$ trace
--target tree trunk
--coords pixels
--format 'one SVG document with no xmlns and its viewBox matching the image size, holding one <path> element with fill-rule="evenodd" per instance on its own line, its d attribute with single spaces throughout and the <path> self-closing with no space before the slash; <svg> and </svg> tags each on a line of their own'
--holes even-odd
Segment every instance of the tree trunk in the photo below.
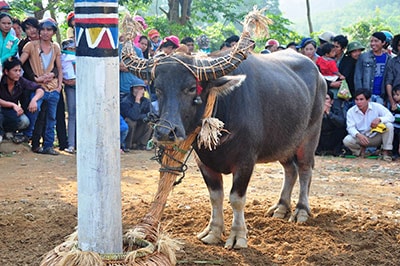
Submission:
<svg viewBox="0 0 400 266">
<path fill-rule="evenodd" d="M 313 28 L 311 20 L 311 13 L 309 0 L 306 0 L 307 13 L 307 17 L 309 29 L 310 36 L 313 32 Z"/>
<path fill-rule="evenodd" d="M 41 20 L 43 17 L 46 10 L 45 10 L 41 1 L 39 2 L 35 2 L 34 4 L 36 8 L 34 12 L 34 17 L 38 19 L 39 20 Z"/>
<path fill-rule="evenodd" d="M 169 9 L 168 16 L 169 21 L 173 22 L 180 23 L 179 16 L 179 0 L 168 0 Z"/>
<path fill-rule="evenodd" d="M 189 19 L 190 15 L 191 4 L 192 0 L 168 0 L 169 10 L 168 12 L 164 10 L 161 8 L 162 11 L 166 14 L 168 19 L 170 22 L 174 22 L 178 24 L 185 25 Z"/>
<path fill-rule="evenodd" d="M 181 0 L 181 15 L 180 22 L 182 25 L 187 24 L 185 23 L 189 20 L 190 14 L 190 10 L 191 6 L 189 5 L 189 1 L 191 2 L 191 0 L 185 0 Z"/>
</svg>

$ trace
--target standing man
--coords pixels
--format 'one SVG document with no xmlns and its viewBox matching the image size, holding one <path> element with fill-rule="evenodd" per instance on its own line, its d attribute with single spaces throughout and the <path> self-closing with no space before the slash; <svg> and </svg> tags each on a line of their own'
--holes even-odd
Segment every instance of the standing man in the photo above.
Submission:
<svg viewBox="0 0 400 266">
<path fill-rule="evenodd" d="M 21 62 L 25 63 L 28 59 L 35 75 L 34 81 L 40 84 L 45 89 L 45 93 L 43 99 L 47 102 L 46 123 L 43 147 L 35 147 L 34 151 L 38 153 L 54 155 L 60 154 L 53 149 L 53 145 L 55 137 L 54 129 L 56 122 L 56 117 L 57 105 L 59 100 L 62 87 L 62 83 L 63 79 L 61 63 L 61 52 L 59 44 L 51 40 L 57 29 L 57 24 L 53 19 L 49 18 L 39 23 L 39 40 L 30 41 L 24 46 L 22 55 L 21 56 Z M 57 78 L 52 71 L 55 67 L 59 70 Z M 32 123 L 35 123 L 37 116 L 33 118 Z"/>
<path fill-rule="evenodd" d="M 340 64 L 345 54 L 345 51 L 348 44 L 348 40 L 346 36 L 342 35 L 338 35 L 333 38 L 333 43 L 335 50 L 335 59 L 338 69 L 340 66 Z"/>
<path fill-rule="evenodd" d="M 389 59 L 386 69 L 385 76 L 385 85 L 388 104 L 390 105 L 391 112 L 397 110 L 397 104 L 392 95 L 393 95 L 393 88 L 400 86 L 400 52 L 399 54 L 400 46 L 400 33 L 393 38 L 392 43 L 392 51 L 397 55 Z"/>
<path fill-rule="evenodd" d="M 354 155 L 363 157 L 365 154 L 366 147 L 380 147 L 382 144 L 382 159 L 386 161 L 393 161 L 389 153 L 393 149 L 394 126 L 393 128 L 394 117 L 388 109 L 382 105 L 374 102 L 370 102 L 371 92 L 369 89 L 361 89 L 356 91 L 355 96 L 355 105 L 348 110 L 346 123 L 348 135 L 343 139 L 343 144 L 352 151 Z"/>
<path fill-rule="evenodd" d="M 359 58 L 356 64 L 354 80 L 356 90 L 366 88 L 371 91 L 371 102 L 377 102 L 383 105 L 385 100 L 384 97 L 385 93 L 384 82 L 383 82 L 386 65 L 390 56 L 385 52 L 383 48 L 386 42 L 386 35 L 382 32 L 376 32 L 371 35 L 370 41 L 370 46 L 371 50 L 362 54 Z"/>
</svg>

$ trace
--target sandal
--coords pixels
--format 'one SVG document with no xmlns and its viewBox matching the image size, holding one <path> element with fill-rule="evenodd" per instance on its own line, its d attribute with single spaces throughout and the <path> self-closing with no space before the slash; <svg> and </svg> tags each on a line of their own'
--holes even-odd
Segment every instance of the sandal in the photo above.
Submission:
<svg viewBox="0 0 400 266">
<path fill-rule="evenodd" d="M 383 155 L 381 159 L 384 161 L 388 162 L 392 162 L 392 157 L 389 155 Z"/>
</svg>

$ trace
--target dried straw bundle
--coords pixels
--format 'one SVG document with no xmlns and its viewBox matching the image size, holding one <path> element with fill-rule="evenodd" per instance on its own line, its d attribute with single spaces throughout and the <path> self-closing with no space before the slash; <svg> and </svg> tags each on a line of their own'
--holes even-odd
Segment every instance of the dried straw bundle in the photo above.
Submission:
<svg viewBox="0 0 400 266">
<path fill-rule="evenodd" d="M 129 13 L 126 13 L 124 17 L 120 26 L 120 30 L 123 44 L 122 52 L 125 54 L 128 54 L 133 56 L 137 56 L 133 47 L 133 45 L 132 40 L 136 37 L 137 33 L 143 31 L 143 29 L 142 24 L 133 19 Z"/>
<path fill-rule="evenodd" d="M 133 251 L 120 254 L 99 254 L 95 252 L 87 252 L 81 251 L 78 247 L 77 232 L 75 232 L 69 236 L 67 241 L 55 247 L 52 251 L 48 252 L 40 264 L 40 266 L 80 266 L 84 265 L 97 266 L 116 266 L 121 265 L 125 266 L 152 265 L 176 265 L 176 260 L 175 251 L 181 249 L 182 243 L 176 240 L 172 239 L 166 234 L 159 233 L 155 245 L 143 239 L 145 238 L 144 233 L 139 230 L 133 230 L 131 229 L 126 232 L 123 239 L 124 249 Z M 132 250 L 134 246 L 141 248 Z M 151 264 L 147 263 L 151 260 Z"/>
<path fill-rule="evenodd" d="M 269 25 L 273 24 L 273 21 L 264 15 L 262 14 L 265 12 L 266 8 L 264 8 L 259 10 L 258 11 L 257 6 L 254 6 L 252 12 L 251 10 L 247 16 L 245 17 L 243 25 L 243 32 L 249 32 L 251 36 L 262 37 L 268 36 L 269 34 L 268 30 L 269 26 Z"/>
<path fill-rule="evenodd" d="M 202 145 L 203 146 L 211 151 L 211 150 L 215 149 L 215 147 L 219 145 L 219 137 L 222 135 L 221 132 L 223 130 L 224 124 L 223 122 L 216 118 L 206 118 L 202 120 L 202 126 L 200 131 L 198 135 L 198 146 L 200 149 Z"/>
<path fill-rule="evenodd" d="M 144 30 L 142 24 L 133 19 L 131 15 L 128 13 L 127 12 L 124 16 L 124 17 L 120 26 L 120 30 L 121 34 L 124 38 L 124 41 L 132 41 L 132 39 L 136 37 L 137 33 L 137 32 L 141 32 Z"/>
</svg>

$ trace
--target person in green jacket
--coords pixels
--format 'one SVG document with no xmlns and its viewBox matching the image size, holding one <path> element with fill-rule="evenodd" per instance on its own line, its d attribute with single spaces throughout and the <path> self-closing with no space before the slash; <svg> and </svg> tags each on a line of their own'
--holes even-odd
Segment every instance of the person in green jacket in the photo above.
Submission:
<svg viewBox="0 0 400 266">
<path fill-rule="evenodd" d="M 0 33 L 1 31 L 0 38 L 0 57 L 1 63 L 5 62 L 8 58 L 16 55 L 18 50 L 18 38 L 11 34 L 12 24 L 12 17 L 7 13 L 2 13 L 4 12 L 0 13 Z"/>
</svg>

